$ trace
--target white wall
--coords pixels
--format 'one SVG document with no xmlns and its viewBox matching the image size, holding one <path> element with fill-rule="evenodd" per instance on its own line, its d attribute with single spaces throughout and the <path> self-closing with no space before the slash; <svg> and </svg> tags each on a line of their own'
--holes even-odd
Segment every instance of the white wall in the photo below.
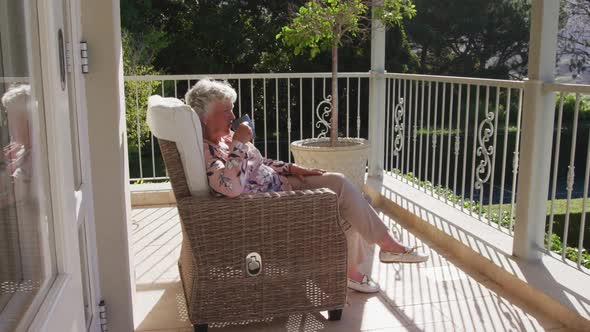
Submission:
<svg viewBox="0 0 590 332">
<path fill-rule="evenodd" d="M 126 131 L 124 107 L 123 73 L 119 0 L 82 0 L 82 14 L 83 38 L 88 42 L 90 74 L 85 74 L 93 190 L 100 282 L 102 298 L 106 301 L 109 331 L 133 331 L 133 295 L 135 287 L 131 250 L 129 240 L 130 227 L 128 221 L 130 217 L 130 202 L 128 181 Z"/>
</svg>

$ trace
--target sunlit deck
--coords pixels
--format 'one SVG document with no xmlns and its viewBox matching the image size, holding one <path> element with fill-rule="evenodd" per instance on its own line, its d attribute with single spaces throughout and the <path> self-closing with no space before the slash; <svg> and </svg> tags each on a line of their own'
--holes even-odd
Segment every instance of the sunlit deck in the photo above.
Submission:
<svg viewBox="0 0 590 332">
<path fill-rule="evenodd" d="M 378 295 L 365 295 L 350 291 L 342 320 L 338 322 L 328 321 L 326 313 L 313 313 L 288 317 L 272 318 L 259 322 L 251 322 L 246 325 L 210 325 L 211 331 L 439 331 L 547 331 L 566 330 L 559 322 L 548 318 L 518 300 L 502 287 L 482 274 L 470 269 L 458 258 L 439 246 L 426 242 L 404 229 L 391 217 L 382 212 L 382 217 L 396 236 L 406 244 L 421 245 L 432 257 L 427 263 L 418 265 L 384 265 L 375 260 L 373 266 L 373 276 L 380 284 L 383 290 Z M 134 312 L 136 331 L 193 331 L 187 316 L 177 265 L 182 235 L 175 206 L 150 207 L 134 208 L 131 221 L 133 232 L 132 237 L 135 263 L 136 293 Z"/>
</svg>

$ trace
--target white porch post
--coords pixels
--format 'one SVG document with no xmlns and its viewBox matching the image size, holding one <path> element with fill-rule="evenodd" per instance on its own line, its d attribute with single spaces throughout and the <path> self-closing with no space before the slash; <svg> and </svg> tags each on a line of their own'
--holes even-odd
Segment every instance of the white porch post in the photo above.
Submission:
<svg viewBox="0 0 590 332">
<path fill-rule="evenodd" d="M 371 74 L 369 86 L 369 140 L 371 144 L 371 153 L 369 159 L 369 176 L 382 178 L 384 155 L 384 148 L 383 140 L 385 128 L 385 115 L 386 87 L 385 78 L 381 75 L 385 73 L 385 28 L 381 21 L 377 20 L 373 16 L 372 20 L 371 35 Z M 381 2 L 378 0 L 373 0 L 373 4 Z"/>
<path fill-rule="evenodd" d="M 130 226 L 130 205 L 123 76 L 123 58 L 121 37 L 120 0 L 81 0 L 83 36 L 88 43 L 89 55 L 89 73 L 85 75 L 90 150 L 98 259 L 101 294 L 106 303 L 108 320 L 109 331 L 133 331 L 133 298 L 135 287 L 132 250 L 129 242 Z"/>
<path fill-rule="evenodd" d="M 532 0 L 528 74 L 529 78 L 525 83 L 522 122 L 522 139 L 520 168 L 518 176 L 517 208 L 513 248 L 513 255 L 530 260 L 537 260 L 541 258 L 542 254 L 545 229 L 546 209 L 549 185 L 555 106 L 555 93 L 543 91 L 543 82 L 554 82 L 554 74 L 556 55 L 556 44 L 558 28 L 559 1 L 551 0 Z"/>
</svg>

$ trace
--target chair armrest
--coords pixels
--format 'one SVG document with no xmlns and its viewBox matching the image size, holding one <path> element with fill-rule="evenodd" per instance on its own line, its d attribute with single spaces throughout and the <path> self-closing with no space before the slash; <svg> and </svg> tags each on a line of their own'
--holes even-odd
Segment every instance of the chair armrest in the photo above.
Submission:
<svg viewBox="0 0 590 332">
<path fill-rule="evenodd" d="M 287 199 L 304 200 L 313 198 L 316 199 L 337 199 L 336 193 L 327 188 L 317 188 L 319 189 L 300 190 L 277 192 L 272 192 L 244 194 L 232 198 L 223 196 L 222 198 L 207 194 L 182 198 L 178 200 L 177 204 L 178 208 L 196 205 L 204 212 L 210 210 L 214 210 L 215 213 L 217 209 L 225 207 L 233 207 L 240 202 L 247 203 L 256 201 L 262 199 Z"/>
</svg>

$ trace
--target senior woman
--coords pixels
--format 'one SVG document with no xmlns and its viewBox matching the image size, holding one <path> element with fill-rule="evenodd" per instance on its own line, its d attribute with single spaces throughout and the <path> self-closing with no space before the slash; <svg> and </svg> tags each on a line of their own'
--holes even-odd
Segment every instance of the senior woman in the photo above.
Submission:
<svg viewBox="0 0 590 332">
<path fill-rule="evenodd" d="M 377 244 L 380 248 L 379 260 L 384 263 L 404 262 L 409 264 L 427 261 L 429 256 L 404 246 L 395 240 L 376 212 L 364 198 L 359 190 L 341 174 L 302 167 L 294 164 L 263 158 L 260 152 L 251 142 L 253 134 L 247 122 L 241 123 L 233 133 L 229 130 L 235 118 L 233 111 L 233 105 L 236 99 L 236 92 L 227 82 L 202 79 L 186 93 L 185 100 L 199 116 L 202 124 L 206 167 L 209 185 L 212 191 L 221 195 L 232 197 L 245 193 L 280 191 L 321 188 L 329 188 L 337 194 L 340 222 L 346 235 L 349 254 L 348 263 L 348 287 L 357 291 L 367 293 L 378 292 L 379 286 L 368 277 L 367 264 L 370 258 L 364 249 L 364 241 Z"/>
</svg>

